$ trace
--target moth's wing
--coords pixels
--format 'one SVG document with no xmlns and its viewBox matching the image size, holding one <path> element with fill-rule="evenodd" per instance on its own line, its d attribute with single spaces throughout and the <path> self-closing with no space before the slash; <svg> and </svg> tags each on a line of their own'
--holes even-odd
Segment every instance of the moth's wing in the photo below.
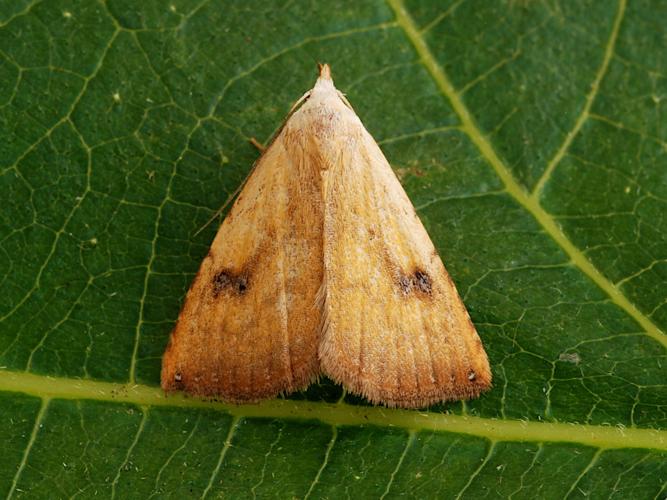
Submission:
<svg viewBox="0 0 667 500">
<path fill-rule="evenodd" d="M 163 358 L 161 381 L 164 390 L 183 390 L 191 394 L 220 397 L 224 400 L 237 402 L 258 400 L 304 387 L 319 374 L 317 350 L 319 336 L 320 312 L 315 306 L 315 298 L 322 279 L 322 212 L 319 173 L 315 176 L 304 166 L 304 161 L 287 153 L 281 133 L 263 155 L 217 234 L 189 291 Z"/>
<path fill-rule="evenodd" d="M 324 254 L 325 276 L 323 286 L 323 333 L 319 353 L 323 372 L 355 393 L 363 395 L 372 402 L 401 407 L 421 407 L 440 401 L 472 398 L 490 386 L 491 374 L 487 357 L 476 331 L 449 275 L 407 196 L 376 143 L 359 122 L 358 130 L 346 137 L 335 165 L 327 172 L 324 190 Z"/>
</svg>

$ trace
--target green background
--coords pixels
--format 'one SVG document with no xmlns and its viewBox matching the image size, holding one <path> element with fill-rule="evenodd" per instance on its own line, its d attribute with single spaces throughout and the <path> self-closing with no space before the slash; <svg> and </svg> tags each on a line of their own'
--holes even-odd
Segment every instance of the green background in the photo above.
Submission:
<svg viewBox="0 0 667 500">
<path fill-rule="evenodd" d="M 0 440 L 3 444 L 0 493 L 13 497 L 233 497 L 331 498 L 362 497 L 664 498 L 667 493 L 667 152 L 667 3 L 663 1 L 453 1 L 276 2 L 216 1 L 0 1 Z M 160 395 L 159 361 L 185 293 L 215 233 L 216 222 L 197 232 L 242 182 L 259 153 L 247 140 L 270 138 L 295 100 L 313 85 L 318 61 L 331 63 L 334 79 L 383 149 L 417 209 L 469 309 L 491 360 L 495 387 L 478 400 L 408 412 L 369 407 L 325 380 L 289 400 L 242 408 Z"/>
</svg>

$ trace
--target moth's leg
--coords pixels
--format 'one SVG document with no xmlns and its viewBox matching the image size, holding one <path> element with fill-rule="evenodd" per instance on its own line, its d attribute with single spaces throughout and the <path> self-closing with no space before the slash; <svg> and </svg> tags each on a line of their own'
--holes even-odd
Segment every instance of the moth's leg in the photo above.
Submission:
<svg viewBox="0 0 667 500">
<path fill-rule="evenodd" d="M 311 96 L 312 90 L 310 90 L 305 93 L 304 93 L 302 97 L 298 99 L 295 103 L 291 108 L 288 114 L 288 119 L 293 112 Z"/>
<path fill-rule="evenodd" d="M 264 153 L 266 147 L 254 137 L 251 137 L 249 140 L 250 144 L 254 146 L 260 153 Z"/>
</svg>

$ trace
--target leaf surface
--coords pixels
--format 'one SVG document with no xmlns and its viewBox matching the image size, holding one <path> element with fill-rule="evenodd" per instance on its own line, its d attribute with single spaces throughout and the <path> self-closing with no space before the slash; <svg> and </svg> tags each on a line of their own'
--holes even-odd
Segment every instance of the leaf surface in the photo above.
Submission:
<svg viewBox="0 0 667 500">
<path fill-rule="evenodd" d="M 93 1 L 0 1 L 0 283 L 0 438 L 5 444 L 0 489 L 8 497 L 232 497 L 331 498 L 364 497 L 663 498 L 667 490 L 667 334 L 667 137 L 664 2 L 401 1 L 323 2 Z M 301 394 L 255 406 L 235 406 L 162 395 L 158 388 L 160 359 L 183 298 L 216 230 L 215 223 L 198 232 L 241 183 L 258 155 L 248 138 L 270 139 L 294 101 L 313 85 L 316 61 L 330 62 L 336 80 L 400 177 L 466 303 L 490 356 L 495 388 L 478 400 L 411 412 L 370 407 L 325 380 Z"/>
</svg>

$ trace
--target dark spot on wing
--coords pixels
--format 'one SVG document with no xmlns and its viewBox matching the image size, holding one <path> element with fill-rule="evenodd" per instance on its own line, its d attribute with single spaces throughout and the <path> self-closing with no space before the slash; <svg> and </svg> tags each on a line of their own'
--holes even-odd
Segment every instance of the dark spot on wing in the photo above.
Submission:
<svg viewBox="0 0 667 500">
<path fill-rule="evenodd" d="M 236 284 L 237 285 L 238 293 L 242 294 L 246 291 L 247 287 L 247 281 L 245 277 L 239 277 Z"/>
<path fill-rule="evenodd" d="M 416 270 L 413 277 L 414 285 L 419 291 L 423 293 L 430 294 L 432 290 L 432 286 L 430 277 L 424 272 L 420 270 Z"/>
<path fill-rule="evenodd" d="M 213 281 L 213 291 L 216 296 L 224 289 L 228 287 L 231 283 L 232 279 L 228 273 L 224 271 L 221 271 L 214 276 Z"/>
<path fill-rule="evenodd" d="M 416 269 L 412 274 L 408 275 L 400 273 L 398 280 L 398 285 L 402 292 L 406 295 L 413 293 L 427 295 L 432 295 L 432 283 L 431 279 L 427 273 L 420 269 Z"/>
<path fill-rule="evenodd" d="M 411 292 L 412 288 L 412 283 L 409 277 L 405 275 L 401 274 L 399 278 L 399 285 L 401 289 L 404 294 L 408 294 Z"/>
<path fill-rule="evenodd" d="M 214 275 L 212 282 L 213 293 L 214 297 L 218 297 L 223 291 L 229 291 L 242 296 L 246 291 L 249 285 L 248 281 L 248 277 L 246 273 L 236 274 L 229 270 L 222 270 Z"/>
</svg>

